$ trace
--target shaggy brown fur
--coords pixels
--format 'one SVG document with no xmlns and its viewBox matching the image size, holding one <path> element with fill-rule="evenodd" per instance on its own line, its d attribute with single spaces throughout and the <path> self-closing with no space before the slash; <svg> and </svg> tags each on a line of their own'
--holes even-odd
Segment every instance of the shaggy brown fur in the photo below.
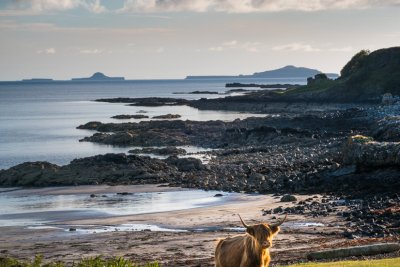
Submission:
<svg viewBox="0 0 400 267">
<path fill-rule="evenodd" d="M 227 238 L 222 240 L 219 240 L 216 247 L 215 256 L 215 267 L 268 267 L 271 259 L 270 256 L 269 249 L 272 245 L 272 239 L 280 230 L 279 226 L 285 219 L 278 224 L 271 225 L 264 223 L 248 226 L 241 220 L 246 229 L 246 234 Z"/>
</svg>

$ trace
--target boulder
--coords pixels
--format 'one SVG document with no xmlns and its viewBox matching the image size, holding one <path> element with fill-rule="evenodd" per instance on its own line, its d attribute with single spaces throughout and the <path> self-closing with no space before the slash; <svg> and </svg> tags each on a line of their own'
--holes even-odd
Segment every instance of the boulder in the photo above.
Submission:
<svg viewBox="0 0 400 267">
<path fill-rule="evenodd" d="M 187 172 L 200 170 L 204 170 L 205 166 L 202 164 L 201 160 L 194 158 L 191 157 L 187 158 L 179 158 L 175 156 L 172 156 L 168 158 L 164 161 L 170 164 L 176 166 L 179 171 Z"/>
<path fill-rule="evenodd" d="M 285 195 L 281 197 L 280 201 L 283 202 L 292 202 L 297 201 L 297 199 L 294 195 L 286 194 Z"/>
<path fill-rule="evenodd" d="M 400 166 L 400 143 L 396 142 L 375 142 L 371 137 L 367 137 L 358 135 L 349 138 L 345 146 L 343 153 L 343 162 L 348 165 L 357 165 L 358 167 L 369 168 L 385 167 L 396 166 Z"/>
</svg>

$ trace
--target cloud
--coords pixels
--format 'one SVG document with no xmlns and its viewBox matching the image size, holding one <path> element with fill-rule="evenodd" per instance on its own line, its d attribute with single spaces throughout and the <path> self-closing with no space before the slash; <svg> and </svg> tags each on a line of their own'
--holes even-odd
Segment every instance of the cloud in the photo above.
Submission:
<svg viewBox="0 0 400 267">
<path fill-rule="evenodd" d="M 239 42 L 236 40 L 230 40 L 232 41 L 227 41 L 222 43 L 222 44 L 215 46 L 209 47 L 208 50 L 214 52 L 220 52 L 225 50 L 234 49 L 240 49 L 244 50 L 248 52 L 258 52 L 259 49 L 257 48 L 262 44 L 258 42 L 247 42 L 243 43 Z"/>
<path fill-rule="evenodd" d="M 96 54 L 100 54 L 104 52 L 104 50 L 98 49 L 83 49 L 79 51 L 79 53 L 84 54 L 90 54 L 94 55 Z"/>
<path fill-rule="evenodd" d="M 188 11 L 203 12 L 208 10 L 215 0 L 125 0 L 123 8 L 118 11 L 123 12 L 139 12 L 143 11 L 148 12 L 165 12 L 174 11 L 172 12 L 181 11 Z"/>
<path fill-rule="evenodd" d="M 208 50 L 214 52 L 220 52 L 229 49 L 233 49 L 238 47 L 239 45 L 238 41 L 234 40 L 230 40 L 232 41 L 227 41 L 222 43 L 222 44 L 215 46 L 209 47 Z"/>
<path fill-rule="evenodd" d="M 24 23 L 18 22 L 14 20 L 0 20 L 0 30 L 15 31 L 45 32 L 72 33 L 82 33 L 86 34 L 95 33 L 102 33 L 106 35 L 130 35 L 153 34 L 167 34 L 175 31 L 172 29 L 164 28 L 160 28 L 136 27 L 138 28 L 130 27 L 103 28 L 97 27 L 62 27 L 55 24 L 49 23 Z"/>
<path fill-rule="evenodd" d="M 100 0 L 96 0 L 94 1 L 85 3 L 84 5 L 86 8 L 87 9 L 93 13 L 99 14 L 102 13 L 106 12 L 108 10 L 103 6 L 101 5 Z"/>
<path fill-rule="evenodd" d="M 0 15 L 2 14 L 3 16 L 7 15 L 7 14 L 11 16 L 16 15 L 38 15 L 46 12 L 53 11 L 64 11 L 79 8 L 84 8 L 94 13 L 102 13 L 106 11 L 106 8 L 101 4 L 100 0 L 12 0 L 5 0 L 9 2 L 8 6 L 11 9 L 1 11 Z"/>
<path fill-rule="evenodd" d="M 47 48 L 43 50 L 38 50 L 37 53 L 40 54 L 46 54 L 51 55 L 56 54 L 56 49 L 54 48 Z"/>
<path fill-rule="evenodd" d="M 309 44 L 299 43 L 295 42 L 297 43 L 293 43 L 277 46 L 273 47 L 272 50 L 279 51 L 295 51 L 312 52 L 319 52 L 322 50 L 313 46 Z"/>
<path fill-rule="evenodd" d="M 383 1 L 375 0 L 189 0 L 125 0 L 124 5 L 120 12 L 174 12 L 185 11 L 202 12 L 211 11 L 235 13 L 262 12 L 275 12 L 291 10 L 294 11 L 314 11 L 336 9 L 361 9 L 385 6 L 400 6 L 400 0 L 387 0 Z"/>
</svg>

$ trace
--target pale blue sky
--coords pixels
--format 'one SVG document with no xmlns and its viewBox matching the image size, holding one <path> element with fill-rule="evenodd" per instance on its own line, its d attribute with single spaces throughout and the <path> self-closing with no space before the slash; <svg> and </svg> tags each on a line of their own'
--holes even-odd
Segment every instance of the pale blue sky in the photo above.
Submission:
<svg viewBox="0 0 400 267">
<path fill-rule="evenodd" d="M 379 1 L 369 0 L 197 0 L 0 0 L 0 70 L 0 80 L 14 80 L 37 77 L 65 79 L 90 75 L 97 70 L 111 76 L 124 76 L 129 79 L 182 78 L 188 75 L 247 74 L 289 65 L 317 68 L 325 72 L 338 72 L 354 53 L 362 49 L 374 50 L 385 47 L 398 46 L 400 39 L 400 0 Z"/>
</svg>

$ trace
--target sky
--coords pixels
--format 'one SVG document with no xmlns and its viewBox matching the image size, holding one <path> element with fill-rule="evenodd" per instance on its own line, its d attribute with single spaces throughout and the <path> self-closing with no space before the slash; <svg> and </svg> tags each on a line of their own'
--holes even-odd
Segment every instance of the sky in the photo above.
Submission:
<svg viewBox="0 0 400 267">
<path fill-rule="evenodd" d="M 375 50 L 400 45 L 400 0 L 210 0 L 0 0 L 0 80 L 19 80 L 25 78 L 42 78 L 69 79 L 73 77 L 87 77 L 98 71 L 110 76 L 123 76 L 128 79 L 166 79 L 183 78 L 187 75 L 229 75 L 248 74 L 292 65 L 319 69 L 324 72 L 339 72 L 346 62 L 361 49 Z"/>
</svg>

